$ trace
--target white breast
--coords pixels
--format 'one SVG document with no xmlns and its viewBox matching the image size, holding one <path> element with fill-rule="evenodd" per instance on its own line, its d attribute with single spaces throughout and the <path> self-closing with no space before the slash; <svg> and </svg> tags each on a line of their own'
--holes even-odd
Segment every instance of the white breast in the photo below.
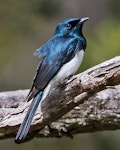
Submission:
<svg viewBox="0 0 120 150">
<path fill-rule="evenodd" d="M 53 80 L 55 80 L 55 82 L 61 82 L 65 79 L 71 75 L 75 74 L 75 73 L 78 69 L 80 66 L 83 59 L 84 54 L 84 50 L 81 50 L 77 53 L 76 53 L 75 57 L 70 61 L 63 66 L 58 73 L 54 78 Z"/>
<path fill-rule="evenodd" d="M 68 77 L 71 75 L 73 75 L 78 69 L 81 64 L 81 63 L 83 59 L 84 54 L 84 50 L 80 50 L 75 56 L 72 60 L 65 64 L 64 65 L 57 74 L 49 83 L 45 89 L 43 94 L 41 102 L 47 95 L 48 95 L 50 91 L 54 86 L 54 84 L 58 82 L 62 82 Z"/>
</svg>

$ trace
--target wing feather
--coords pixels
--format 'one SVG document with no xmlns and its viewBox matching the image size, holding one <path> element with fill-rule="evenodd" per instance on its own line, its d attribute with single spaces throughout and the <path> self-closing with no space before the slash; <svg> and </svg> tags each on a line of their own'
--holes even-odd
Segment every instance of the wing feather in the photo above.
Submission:
<svg viewBox="0 0 120 150">
<path fill-rule="evenodd" d="M 51 39 L 46 45 L 42 47 L 44 50 L 40 49 L 38 50 L 42 51 L 38 53 L 40 54 L 43 50 L 44 51 L 44 55 L 46 53 L 44 56 L 41 63 L 39 64 L 36 75 L 35 76 L 33 82 L 33 84 L 31 92 L 32 97 L 34 97 L 34 94 L 33 94 L 36 89 L 37 89 L 39 93 L 40 90 L 44 90 L 44 89 L 52 78 L 55 76 L 63 65 L 64 64 L 68 62 L 74 57 L 76 50 L 77 48 L 78 50 L 78 40 L 77 38 L 69 37 L 58 38 L 54 37 L 56 38 Z M 45 52 L 45 46 L 46 48 L 46 52 Z M 35 93 L 36 95 L 36 92 Z"/>
</svg>

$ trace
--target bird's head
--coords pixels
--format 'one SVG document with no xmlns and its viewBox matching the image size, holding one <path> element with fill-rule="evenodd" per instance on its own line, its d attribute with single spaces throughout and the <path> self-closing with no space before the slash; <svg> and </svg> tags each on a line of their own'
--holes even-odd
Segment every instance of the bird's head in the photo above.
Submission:
<svg viewBox="0 0 120 150">
<path fill-rule="evenodd" d="M 87 17 L 83 18 L 80 18 L 82 19 L 76 18 L 71 18 L 64 21 L 58 24 L 58 26 L 57 26 L 55 31 L 55 35 L 66 36 L 82 36 L 82 29 L 83 23 L 87 21 L 89 18 Z"/>
</svg>

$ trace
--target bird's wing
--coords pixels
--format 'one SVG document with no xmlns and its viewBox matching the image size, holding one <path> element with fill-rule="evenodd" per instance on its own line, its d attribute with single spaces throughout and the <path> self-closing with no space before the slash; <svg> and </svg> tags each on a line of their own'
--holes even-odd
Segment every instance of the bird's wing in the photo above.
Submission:
<svg viewBox="0 0 120 150">
<path fill-rule="evenodd" d="M 75 50 L 76 50 L 78 46 L 78 39 L 69 38 L 65 37 L 66 38 L 57 38 L 53 39 L 50 41 L 48 42 L 52 42 L 47 44 L 46 43 L 46 47 L 47 53 L 46 51 L 47 56 L 44 56 L 42 61 L 38 67 L 37 72 L 35 76 L 33 81 L 33 85 L 30 91 L 29 95 L 30 95 L 28 100 L 29 100 L 36 96 L 39 91 L 44 90 L 44 89 L 52 78 L 54 77 L 63 65 L 64 64 L 68 62 L 73 58 L 75 54 Z"/>
<path fill-rule="evenodd" d="M 41 58 L 42 57 L 46 56 L 47 52 L 46 51 L 45 45 L 43 45 L 43 46 L 37 49 L 36 50 L 33 55 Z"/>
</svg>

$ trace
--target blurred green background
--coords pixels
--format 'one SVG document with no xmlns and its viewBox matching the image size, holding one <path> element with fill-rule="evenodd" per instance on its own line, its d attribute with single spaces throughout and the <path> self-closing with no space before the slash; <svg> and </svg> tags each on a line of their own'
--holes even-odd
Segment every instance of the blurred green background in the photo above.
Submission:
<svg viewBox="0 0 120 150">
<path fill-rule="evenodd" d="M 34 51 L 48 40 L 52 35 L 54 31 L 56 25 L 61 21 L 67 18 L 74 17 L 89 17 L 90 19 L 84 26 L 84 34 L 87 39 L 87 48 L 83 63 L 79 71 L 83 71 L 97 64 L 120 54 L 120 0 L 101 0 L 99 1 L 93 0 L 31 0 L 0 0 L 0 91 L 14 90 L 21 89 L 30 88 L 32 79 L 36 70 L 36 67 L 39 61 L 40 60 L 32 55 Z M 35 149 L 36 150 L 40 149 L 43 150 L 81 150 L 79 149 L 86 150 L 120 150 L 120 132 L 118 131 L 95 132 L 97 133 L 83 134 L 75 135 L 73 140 L 65 137 L 60 139 L 52 138 L 44 139 L 35 139 L 31 142 L 20 145 L 15 145 L 13 139 L 3 140 L 0 141 L 0 149 L 11 150 L 23 150 L 27 149 L 31 150 Z"/>
</svg>

